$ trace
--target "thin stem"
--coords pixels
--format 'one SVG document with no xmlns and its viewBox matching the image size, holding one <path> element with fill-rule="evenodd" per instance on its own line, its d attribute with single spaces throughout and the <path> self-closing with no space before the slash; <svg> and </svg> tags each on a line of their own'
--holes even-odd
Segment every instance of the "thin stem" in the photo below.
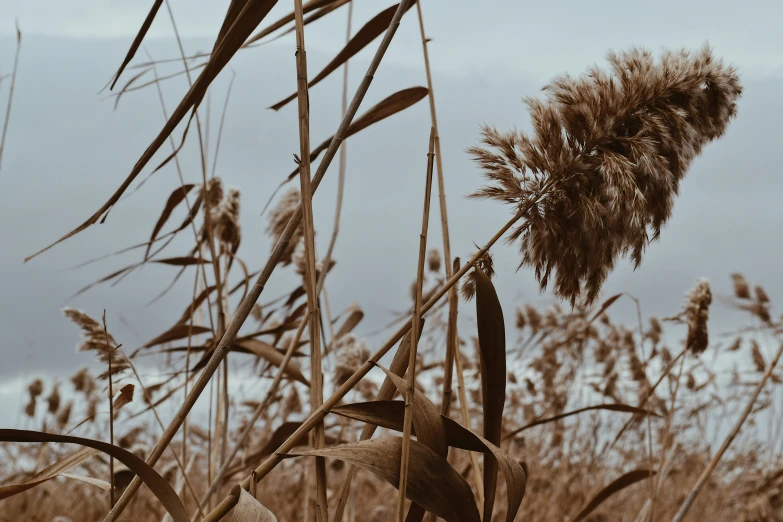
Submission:
<svg viewBox="0 0 783 522">
<path fill-rule="evenodd" d="M 314 232 L 314 223 L 312 203 L 309 116 L 309 100 L 302 0 L 294 0 L 296 43 L 296 58 L 300 151 L 299 169 L 304 226 L 304 240 L 306 265 L 305 276 L 305 285 L 308 303 L 311 375 L 310 392 L 311 411 L 316 411 L 323 404 L 323 382 L 321 345 L 319 300 L 317 295 Z M 326 461 L 324 457 L 315 457 L 316 499 L 316 519 L 320 522 L 328 522 L 327 494 L 326 489 Z M 313 448 L 318 449 L 325 447 L 324 422 L 318 422 L 315 427 L 313 439 Z"/>
<path fill-rule="evenodd" d="M 440 138 L 437 120 L 433 85 L 428 52 L 428 43 L 429 39 L 426 36 L 421 5 L 421 1 L 417 1 L 416 3 L 423 53 L 428 89 L 428 96 L 432 126 L 435 130 L 435 155 L 437 170 L 439 193 L 439 200 L 445 265 L 445 267 L 447 277 L 451 275 L 451 266 L 452 260 L 451 256 L 449 231 L 446 200 L 445 197 L 445 187 L 442 162 L 442 156 L 440 148 Z"/>
<path fill-rule="evenodd" d="M 405 500 L 412 428 L 413 402 L 415 387 L 417 348 L 421 328 L 422 300 L 422 289 L 427 242 L 434 157 L 435 130 L 433 126 L 430 133 L 424 203 L 415 288 L 414 311 L 411 332 L 411 348 L 409 354 L 409 359 L 406 390 L 404 395 L 405 403 L 400 470 L 400 479 L 398 489 L 397 517 L 399 522 L 405 522 Z"/>
<path fill-rule="evenodd" d="M 733 428 L 724 441 L 721 447 L 712 459 L 689 493 L 684 502 L 671 522 L 682 522 L 717 465 L 739 432 L 752 411 L 755 403 L 764 387 L 774 371 L 783 352 L 783 345 L 782 343 L 774 359 L 768 367 L 764 375 L 757 385 L 742 414 Z"/>
<path fill-rule="evenodd" d="M 2 167 L 2 160 L 6 137 L 9 124 L 15 86 L 18 69 L 22 38 L 22 34 L 18 25 L 18 20 L 16 20 L 17 45 L 15 53 L 14 64 L 11 78 L 11 82 L 2 133 L 0 137 L 0 170 Z"/>
<path fill-rule="evenodd" d="M 340 151 L 338 177 L 338 183 L 333 231 L 327 251 L 322 264 L 324 274 L 319 278 L 317 290 L 319 296 L 325 280 L 325 274 L 331 262 L 334 247 L 339 233 L 344 191 L 347 156 L 347 143 L 342 143 L 340 147 Z M 343 67 L 343 85 L 341 115 L 344 117 L 347 111 L 348 103 L 349 60 Z M 352 28 L 352 20 L 353 2 L 349 2 L 348 15 L 346 34 L 346 43 L 350 41 Z M 328 311 L 328 298 L 325 293 L 327 309 Z"/>
</svg>

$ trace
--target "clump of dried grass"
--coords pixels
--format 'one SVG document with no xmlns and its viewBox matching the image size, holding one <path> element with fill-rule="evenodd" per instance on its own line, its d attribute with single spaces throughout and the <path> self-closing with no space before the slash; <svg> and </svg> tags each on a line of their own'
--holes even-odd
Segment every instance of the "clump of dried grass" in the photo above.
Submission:
<svg viewBox="0 0 783 522">
<path fill-rule="evenodd" d="M 636 48 L 619 54 L 610 53 L 611 74 L 594 67 L 582 77 L 560 76 L 545 88 L 546 100 L 526 99 L 534 129 L 532 137 L 516 131 L 502 133 L 488 126 L 482 130 L 482 146 L 469 149 L 491 184 L 472 196 L 507 202 L 522 212 L 523 222 L 512 233 L 511 240 L 519 239 L 523 265 L 533 266 L 543 290 L 554 276 L 553 292 L 574 304 L 579 299 L 592 303 L 618 257 L 629 255 L 638 267 L 647 243 L 656 239 L 670 216 L 680 181 L 705 144 L 721 136 L 736 111 L 736 102 L 742 91 L 735 69 L 726 66 L 706 47 L 697 53 L 666 51 L 657 64 L 650 52 Z"/>
<path fill-rule="evenodd" d="M 688 293 L 683 313 L 686 322 L 688 326 L 688 331 L 686 341 L 686 347 L 695 355 L 702 353 L 708 346 L 709 337 L 707 324 L 709 316 L 709 309 L 712 302 L 712 296 L 708 280 L 701 278 L 694 288 Z"/>
<path fill-rule="evenodd" d="M 240 190 L 231 188 L 216 206 L 212 208 L 212 218 L 211 218 L 215 236 L 229 251 L 235 252 L 241 240 L 240 211 Z"/>
</svg>

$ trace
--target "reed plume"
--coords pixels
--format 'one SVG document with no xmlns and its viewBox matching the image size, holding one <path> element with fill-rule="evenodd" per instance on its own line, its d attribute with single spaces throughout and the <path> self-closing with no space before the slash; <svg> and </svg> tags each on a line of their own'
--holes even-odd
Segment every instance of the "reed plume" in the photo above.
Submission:
<svg viewBox="0 0 783 522">
<path fill-rule="evenodd" d="M 111 334 L 105 334 L 103 326 L 97 321 L 84 312 L 70 307 L 66 307 L 61 310 L 63 314 L 81 329 L 82 333 L 82 339 L 78 346 L 78 351 L 90 351 L 95 352 L 102 363 L 107 364 L 111 360 L 112 375 L 117 375 L 129 368 L 128 361 L 123 357 L 119 357 L 114 350 L 119 346 Z M 98 378 L 104 380 L 108 378 L 108 371 L 101 374 Z M 108 347 L 106 339 L 108 335 Z"/>
<path fill-rule="evenodd" d="M 657 63 L 650 52 L 636 48 L 619 54 L 609 53 L 610 73 L 595 67 L 580 77 L 560 76 L 544 88 L 546 100 L 526 99 L 534 130 L 532 137 L 517 131 L 502 133 L 486 125 L 482 131 L 482 146 L 468 149 L 490 183 L 471 196 L 503 201 L 522 212 L 522 219 L 509 238 L 519 241 L 522 258 L 520 266 L 532 266 L 543 291 L 553 277 L 554 292 L 574 305 L 578 299 L 590 305 L 619 256 L 629 256 L 638 267 L 647 244 L 656 239 L 670 216 L 679 185 L 691 163 L 707 143 L 721 136 L 736 113 L 736 102 L 742 91 L 736 71 L 715 58 L 707 45 L 697 53 L 666 51 Z"/>
<path fill-rule="evenodd" d="M 275 207 L 270 212 L 267 231 L 275 242 L 280 238 L 289 220 L 294 214 L 301 199 L 299 189 L 293 188 L 286 192 Z M 284 266 L 292 264 L 297 245 L 302 240 L 304 233 L 303 225 L 300 223 L 290 240 L 290 241 L 279 262 Z"/>
</svg>

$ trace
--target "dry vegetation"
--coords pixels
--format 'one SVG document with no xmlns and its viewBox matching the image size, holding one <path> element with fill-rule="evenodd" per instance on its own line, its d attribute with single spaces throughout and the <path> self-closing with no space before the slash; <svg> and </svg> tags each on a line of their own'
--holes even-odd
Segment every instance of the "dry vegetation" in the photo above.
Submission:
<svg viewBox="0 0 783 522">
<path fill-rule="evenodd" d="M 115 194 L 67 239 L 101 220 L 168 140 L 181 186 L 168 196 L 148 242 L 131 248 L 140 260 L 95 282 L 116 282 L 149 262 L 169 265 L 179 280 L 192 275 L 192 298 L 175 324 L 137 349 L 124 348 L 97 311 L 62 310 L 84 335 L 78 349 L 94 353 L 103 370 L 80 369 L 67 383 L 30 381 L 22 430 L 0 430 L 3 451 L 0 521 L 162 520 L 349 521 L 431 520 L 680 521 L 783 521 L 783 463 L 778 363 L 783 325 L 764 290 L 733 273 L 735 296 L 722 299 L 754 326 L 725 336 L 707 331 L 713 296 L 708 282 L 700 279 L 671 317 L 643 319 L 638 301 L 626 294 L 599 299 L 602 284 L 620 256 L 638 263 L 671 214 L 679 183 L 704 145 L 722 136 L 734 114 L 741 89 L 737 74 L 705 49 L 653 55 L 637 48 L 609 56 L 610 69 L 553 79 L 542 99 L 528 99 L 533 134 L 483 129 L 482 144 L 468 151 L 490 182 L 474 194 L 511 204 L 514 216 L 465 263 L 451 254 L 436 112 L 421 8 L 408 0 L 386 9 L 353 34 L 350 0 L 294 0 L 294 12 L 254 34 L 275 1 L 232 1 L 211 54 L 177 58 L 192 87 L 172 113 L 160 102 L 168 121 Z M 332 267 L 345 179 L 345 139 L 425 98 L 429 99 L 432 124 L 424 181 L 422 228 L 410 306 L 388 326 L 397 329 L 375 353 L 354 332 L 364 315 L 359 305 L 331 311 L 325 282 Z M 300 142 L 294 171 L 282 182 L 290 186 L 266 213 L 273 247 L 266 266 L 253 273 L 241 258 L 240 190 L 227 188 L 206 159 L 218 157 L 208 146 L 209 127 L 197 111 L 211 83 L 237 51 L 287 32 L 296 32 L 298 90 L 273 108 L 298 100 Z M 356 118 L 362 99 L 403 15 L 421 28 L 427 86 L 398 91 Z M 308 90 L 381 36 L 375 56 L 353 99 L 344 83 L 343 119 L 333 137 L 310 148 Z M 566 305 L 540 309 L 528 304 L 503 311 L 494 288 L 491 249 L 508 232 L 521 250 L 521 266 L 533 268 L 543 290 L 549 284 Z M 304 26 L 332 12 L 348 12 L 347 46 L 308 83 Z M 151 21 L 165 2 L 157 1 L 112 83 L 113 89 L 126 68 L 135 70 L 118 94 L 163 85 L 156 61 L 130 65 Z M 339 149 L 339 187 L 334 226 L 313 221 L 311 201 Z M 201 173 L 183 173 L 172 133 L 186 118 L 200 145 Z M 261 295 L 275 267 L 297 274 L 302 283 L 285 295 Z M 639 323 L 622 326 L 609 318 L 613 306 L 637 307 Z M 444 245 L 428 245 L 429 214 L 438 214 Z M 165 378 L 144 380 L 136 367 L 158 360 Z M 197 398 L 209 398 L 208 423 L 189 418 Z M 260 383 L 247 397 L 228 392 L 237 378 Z M 316 257 L 315 231 L 332 234 L 326 254 Z M 173 238 L 192 237 L 188 252 L 170 253 Z M 245 374 L 228 373 L 228 357 L 245 362 Z"/>
</svg>

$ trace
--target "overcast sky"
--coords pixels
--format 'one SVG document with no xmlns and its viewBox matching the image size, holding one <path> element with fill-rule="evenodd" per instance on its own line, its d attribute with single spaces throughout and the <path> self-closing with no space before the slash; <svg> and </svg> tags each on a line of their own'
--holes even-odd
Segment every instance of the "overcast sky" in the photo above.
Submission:
<svg viewBox="0 0 783 522">
<path fill-rule="evenodd" d="M 708 40 L 717 55 L 738 67 L 745 89 L 737 117 L 723 139 L 709 146 L 693 164 L 661 240 L 650 247 L 638 271 L 623 261 L 605 286 L 606 296 L 624 290 L 641 298 L 644 316 L 673 314 L 698 276 L 710 277 L 716 294 L 729 294 L 730 272 L 741 271 L 754 283 L 762 283 L 774 300 L 783 293 L 779 264 L 783 223 L 780 137 L 783 133 L 783 2 L 721 2 L 513 2 L 490 0 L 483 2 L 423 3 L 436 91 L 454 254 L 465 258 L 506 222 L 508 210 L 494 203 L 464 199 L 483 182 L 463 149 L 475 143 L 480 123 L 530 128 L 522 96 L 535 96 L 556 73 L 578 74 L 594 63 L 605 65 L 605 52 L 642 44 L 656 52 L 665 47 L 698 47 Z M 0 0 L 0 75 L 10 72 L 14 52 L 13 19 L 18 17 L 24 38 L 16 95 L 0 180 L 0 321 L 4 341 L 0 398 L 15 400 L 21 377 L 44 373 L 68 376 L 91 359 L 73 352 L 79 334 L 57 310 L 68 303 L 98 317 L 105 308 L 117 340 L 133 347 L 165 329 L 187 304 L 192 284 L 184 281 L 159 303 L 144 307 L 174 273 L 171 268 L 148 268 L 114 287 L 102 287 L 69 302 L 69 297 L 85 284 L 132 261 L 135 257 L 113 258 L 80 270 L 67 270 L 82 261 L 146 239 L 170 191 L 178 185 L 176 171 L 168 166 L 115 208 L 105 224 L 90 229 L 23 266 L 22 259 L 78 225 L 114 191 L 164 122 L 156 93 L 150 89 L 126 95 L 115 113 L 105 93 L 98 93 L 119 64 L 151 2 Z M 407 307 L 409 286 L 415 274 L 429 119 L 426 100 L 348 140 L 348 180 L 341 234 L 328 287 L 335 312 L 357 301 L 368 315 L 357 332 L 365 335 L 389 321 L 391 311 Z M 276 113 L 265 108 L 295 90 L 294 41 L 289 36 L 267 46 L 241 52 L 231 65 L 236 73 L 216 174 L 242 191 L 243 257 L 252 271 L 261 267 L 271 247 L 259 209 L 292 166 L 292 154 L 298 151 L 295 102 Z M 414 10 L 407 15 L 359 113 L 396 90 L 426 84 Z M 228 1 L 171 0 L 188 51 L 209 50 Z M 527 270 L 516 272 L 516 246 L 495 247 L 499 291 L 508 319 L 520 299 L 543 305 L 550 302 Z M 338 127 L 341 76 L 338 72 L 311 90 L 312 143 L 320 143 Z M 343 45 L 346 7 L 308 28 L 307 41 L 311 76 Z M 332 221 L 336 171 L 333 167 L 315 199 L 319 251 L 325 251 Z M 144 46 L 157 58 L 176 57 L 170 22 L 162 10 Z M 212 144 L 230 73 L 225 71 L 212 89 Z M 353 31 L 390 3 L 356 1 Z M 711 324 L 717 331 L 743 320 L 716 303 Z M 351 86 L 357 87 L 375 46 L 351 60 Z M 294 282 L 289 270 L 276 273 L 264 295 L 277 296 Z M 187 88 L 182 76 L 164 83 L 169 110 Z M 199 179 L 194 147 L 181 155 L 190 181 Z M 630 300 L 616 307 L 619 318 L 634 320 Z M 441 245 L 437 217 L 432 222 L 431 244 Z M 269 21 L 291 9 L 280 2 Z M 4 108 L 8 85 L 3 84 L 0 99 Z M 384 339 L 370 338 L 374 349 Z"/>
</svg>

